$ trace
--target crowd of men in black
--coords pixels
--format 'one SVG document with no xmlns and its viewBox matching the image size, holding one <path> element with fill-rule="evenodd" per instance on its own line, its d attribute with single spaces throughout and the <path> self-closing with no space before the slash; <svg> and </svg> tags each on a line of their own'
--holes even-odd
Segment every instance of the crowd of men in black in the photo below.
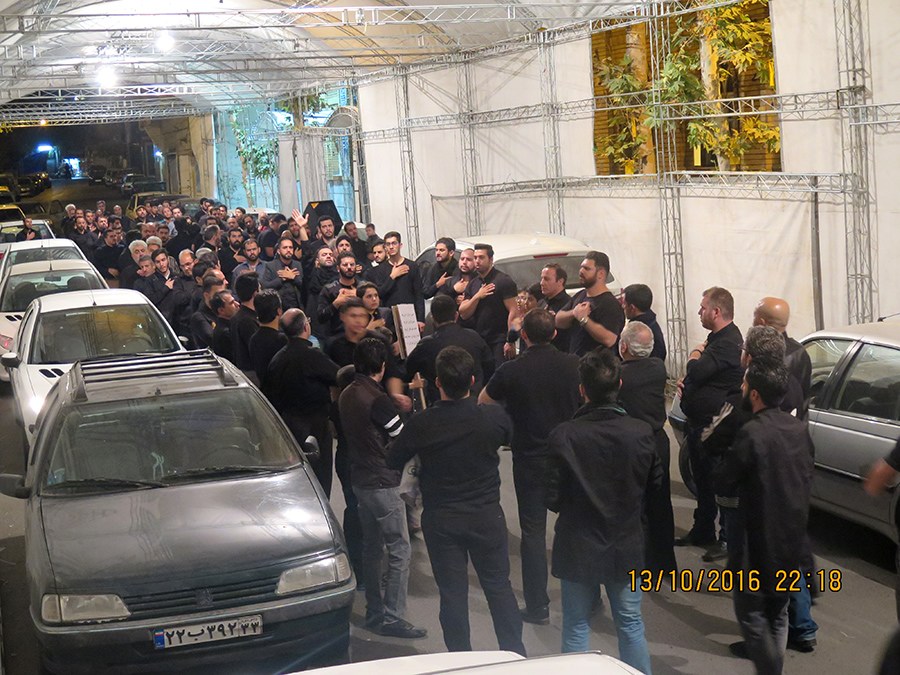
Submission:
<svg viewBox="0 0 900 675">
<path fill-rule="evenodd" d="M 366 626 L 386 636 L 416 638 L 426 633 L 405 620 L 410 554 L 410 491 L 403 492 L 404 468 L 416 463 L 423 507 L 421 525 L 440 596 L 440 620 L 448 650 L 470 650 L 467 566 L 471 559 L 487 599 L 500 647 L 524 654 L 521 622 L 548 623 L 547 508 L 559 513 L 549 568 L 562 586 L 563 652 L 589 649 L 590 620 L 605 586 L 623 661 L 649 674 L 650 664 L 634 571 L 674 572 L 674 545 L 705 545 L 707 562 L 727 557 L 731 570 L 756 570 L 763 578 L 762 588 L 737 588 L 733 602 L 745 642 L 732 645 L 763 673 L 780 673 L 786 641 L 806 652 L 816 645 L 808 591 L 788 595 L 773 588 L 775 569 L 811 569 L 805 531 L 812 470 L 812 446 L 804 423 L 811 367 L 803 349 L 785 333 L 790 312 L 784 300 L 764 297 L 745 340 L 734 322 L 734 300 L 727 290 L 714 287 L 704 292 L 698 316 L 709 337 L 692 352 L 680 388 L 698 500 L 693 529 L 676 542 L 669 484 L 670 448 L 666 431 L 666 346 L 646 284 L 627 285 L 619 299 L 606 285 L 611 263 L 605 253 L 590 251 L 580 264 L 577 294 L 569 295 L 566 270 L 549 263 L 532 286 L 521 288 L 493 264 L 494 251 L 484 243 L 459 252 L 450 237 L 437 241 L 434 265 L 424 270 L 403 256 L 401 234 L 391 231 L 380 239 L 369 224 L 362 239 L 354 222 L 338 233 L 330 217 L 313 223 L 299 213 L 251 216 L 205 200 L 199 213 L 183 214 L 176 204 L 141 207 L 133 224 L 117 211 L 72 212 L 62 225 L 111 284 L 144 292 L 189 344 L 227 358 L 256 381 L 299 441 L 313 434 L 322 452 L 312 467 L 327 496 L 337 473 L 347 507 L 342 517 L 350 558 L 366 597 Z M 500 507 L 498 447 L 510 445 L 520 526 L 524 608 L 519 607 L 510 584 L 505 515 Z M 424 338 L 401 360 L 391 307 L 412 304 Z M 427 409 L 415 412 L 409 384 L 422 378 Z"/>
</svg>

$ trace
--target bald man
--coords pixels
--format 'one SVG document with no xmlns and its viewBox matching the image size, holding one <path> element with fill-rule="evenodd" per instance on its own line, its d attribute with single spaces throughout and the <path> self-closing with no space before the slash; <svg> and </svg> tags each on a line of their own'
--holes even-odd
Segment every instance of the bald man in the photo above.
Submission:
<svg viewBox="0 0 900 675">
<path fill-rule="evenodd" d="M 803 406 L 797 413 L 798 417 L 803 420 L 807 418 L 809 404 L 812 366 L 810 358 L 801 344 L 794 339 L 789 337 L 786 331 L 790 317 L 790 306 L 786 300 L 775 297 L 764 297 L 759 302 L 754 310 L 753 317 L 753 325 L 772 327 L 780 333 L 785 341 L 785 364 L 789 371 L 800 383 L 803 394 Z"/>
</svg>

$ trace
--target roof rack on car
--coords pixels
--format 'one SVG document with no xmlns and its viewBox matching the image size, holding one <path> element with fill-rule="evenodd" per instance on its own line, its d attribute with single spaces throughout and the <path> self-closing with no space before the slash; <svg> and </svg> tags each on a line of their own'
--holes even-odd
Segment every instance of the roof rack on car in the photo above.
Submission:
<svg viewBox="0 0 900 675">
<path fill-rule="evenodd" d="M 223 386 L 237 386 L 238 383 L 217 357 L 210 350 L 192 350 L 139 356 L 126 356 L 76 363 L 73 369 L 76 391 L 75 400 L 87 400 L 88 396 L 87 388 L 97 384 L 160 377 L 211 374 L 215 374 L 221 379 Z"/>
</svg>

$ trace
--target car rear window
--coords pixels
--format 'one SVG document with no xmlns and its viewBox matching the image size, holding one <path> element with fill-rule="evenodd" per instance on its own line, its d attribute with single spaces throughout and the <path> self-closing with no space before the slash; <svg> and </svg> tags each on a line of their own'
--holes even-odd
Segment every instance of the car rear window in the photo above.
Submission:
<svg viewBox="0 0 900 675">
<path fill-rule="evenodd" d="M 8 265 L 54 260 L 84 259 L 78 248 L 70 246 L 62 246 L 56 247 L 47 247 L 28 249 L 10 251 L 7 255 L 9 259 Z"/>
<path fill-rule="evenodd" d="M 162 481 L 192 472 L 226 466 L 240 466 L 286 469 L 302 461 L 295 446 L 271 411 L 251 389 L 233 389 L 76 405 L 66 409 L 49 438 L 53 439 L 45 485 L 50 488 L 61 483 L 95 479 L 146 481 Z"/>
<path fill-rule="evenodd" d="M 64 364 L 102 357 L 144 353 L 166 353 L 179 350 L 179 346 L 161 318 L 146 305 L 124 305 L 120 306 L 102 306 L 43 313 L 38 318 L 33 336 L 29 363 L 38 364 Z"/>
<path fill-rule="evenodd" d="M 536 258 L 527 258 L 504 261 L 496 260 L 495 265 L 498 269 L 511 277 L 519 289 L 528 287 L 539 282 L 542 269 L 549 264 L 554 263 L 560 265 L 567 273 L 566 288 L 580 288 L 581 284 L 579 280 L 579 268 L 584 259 L 583 254 L 575 256 L 543 256 Z M 611 274 L 607 282 L 613 282 Z"/>
<path fill-rule="evenodd" d="M 80 270 L 52 271 L 45 271 L 9 276 L 4 290 L 0 311 L 13 312 L 23 312 L 33 300 L 48 295 L 67 291 L 101 289 L 106 287 L 94 271 L 89 269 Z"/>
</svg>

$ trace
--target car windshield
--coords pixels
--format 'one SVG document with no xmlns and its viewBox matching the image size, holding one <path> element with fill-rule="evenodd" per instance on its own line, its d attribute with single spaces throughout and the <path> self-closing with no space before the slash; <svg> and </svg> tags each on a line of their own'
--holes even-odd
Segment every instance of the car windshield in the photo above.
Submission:
<svg viewBox="0 0 900 675">
<path fill-rule="evenodd" d="M 145 353 L 166 353 L 178 350 L 179 346 L 161 318 L 146 305 L 122 305 L 118 306 L 99 306 L 44 313 L 37 317 L 29 360 L 33 364 L 52 364 L 71 363 L 101 357 Z"/>
<path fill-rule="evenodd" d="M 56 293 L 78 290 L 101 289 L 105 287 L 102 281 L 93 270 L 85 269 L 77 270 L 53 271 L 45 271 L 9 276 L 3 292 L 3 297 L 0 303 L 0 311 L 13 312 L 23 312 L 33 300 L 40 297 Z"/>
<path fill-rule="evenodd" d="M 548 255 L 535 258 L 530 258 L 496 261 L 496 267 L 511 277 L 516 284 L 517 288 L 526 288 L 538 282 L 541 276 L 541 270 L 549 264 L 554 263 L 560 265 L 567 273 L 566 288 L 580 288 L 579 275 L 579 268 L 584 259 L 584 255 L 562 255 L 556 256 Z M 613 279 L 611 274 L 607 281 L 612 283 Z"/>
<path fill-rule="evenodd" d="M 46 214 L 47 210 L 43 204 L 37 203 L 19 203 L 18 205 L 21 210 L 27 215 Z"/>
<path fill-rule="evenodd" d="M 302 458 L 283 426 L 254 390 L 246 388 L 83 404 L 67 408 L 48 437 L 52 443 L 44 486 L 47 493 L 67 493 L 80 490 L 95 492 L 106 489 L 142 489 L 155 486 L 281 471 L 298 465 Z"/>
<path fill-rule="evenodd" d="M 73 246 L 43 246 L 45 247 L 16 250 L 11 251 L 7 253 L 8 265 L 54 260 L 84 259 L 79 250 Z"/>
</svg>

